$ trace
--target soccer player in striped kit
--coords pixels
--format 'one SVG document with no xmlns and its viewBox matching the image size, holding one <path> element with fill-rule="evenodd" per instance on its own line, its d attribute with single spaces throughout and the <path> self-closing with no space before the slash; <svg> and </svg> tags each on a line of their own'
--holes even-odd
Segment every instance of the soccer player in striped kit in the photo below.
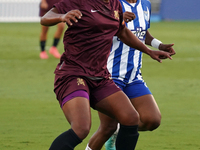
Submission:
<svg viewBox="0 0 200 150">
<path fill-rule="evenodd" d="M 142 52 L 136 49 L 130 47 L 125 44 L 121 41 L 115 36 L 113 39 L 113 43 L 110 55 L 108 59 L 107 65 L 108 69 L 111 74 L 112 78 L 117 85 L 122 89 L 129 98 L 132 104 L 139 114 L 140 118 L 139 126 L 138 131 L 151 131 L 155 129 L 160 125 L 161 119 L 161 114 L 156 102 L 152 94 L 143 79 L 141 74 L 142 60 Z M 126 22 L 126 26 L 144 43 L 148 45 L 152 46 L 160 50 L 167 51 L 171 53 L 171 55 L 175 54 L 173 47 L 172 49 L 173 44 L 164 44 L 158 40 L 152 37 L 148 30 L 150 26 L 151 3 L 147 0 L 120 0 L 124 14 L 124 21 Z M 117 121 L 99 112 L 99 116 L 101 121 L 100 126 L 96 133 L 91 138 L 86 150 L 100 150 L 107 139 L 107 136 L 111 138 L 105 143 L 106 150 L 115 150 L 115 143 L 117 136 L 118 132 L 117 127 Z M 125 141 L 128 139 L 124 139 Z"/>
</svg>

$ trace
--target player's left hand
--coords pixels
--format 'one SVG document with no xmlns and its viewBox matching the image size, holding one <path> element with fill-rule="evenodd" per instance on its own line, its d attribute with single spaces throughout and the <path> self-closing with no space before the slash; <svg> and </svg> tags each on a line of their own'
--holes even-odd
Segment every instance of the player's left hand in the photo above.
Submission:
<svg viewBox="0 0 200 150">
<path fill-rule="evenodd" d="M 170 54 L 170 56 L 177 54 L 176 53 L 172 46 L 175 44 L 165 44 L 161 43 L 159 46 L 159 50 L 166 51 L 164 52 L 169 52 Z"/>
<path fill-rule="evenodd" d="M 123 18 L 126 23 L 135 19 L 136 17 L 134 13 L 133 12 L 129 12 L 127 11 L 123 13 Z"/>
</svg>

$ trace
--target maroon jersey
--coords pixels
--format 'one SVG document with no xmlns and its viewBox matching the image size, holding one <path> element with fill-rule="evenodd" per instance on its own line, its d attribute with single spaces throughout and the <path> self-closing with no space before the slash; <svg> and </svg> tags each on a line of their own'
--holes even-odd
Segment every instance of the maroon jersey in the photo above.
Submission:
<svg viewBox="0 0 200 150">
<path fill-rule="evenodd" d="M 60 2 L 62 0 L 46 0 L 47 4 L 48 4 L 48 8 L 46 9 L 42 9 L 40 6 L 39 13 L 40 18 L 41 17 L 52 8 L 54 7 L 52 6 L 56 3 Z"/>
<path fill-rule="evenodd" d="M 62 0 L 62 1 L 54 5 L 58 10 L 58 12 L 64 14 L 71 10 L 77 9 L 80 10 L 83 16 L 77 23 L 73 23 L 73 26 L 68 27 L 65 33 L 63 42 L 65 51 L 62 56 L 60 62 L 55 70 L 55 74 L 68 74 L 93 77 L 99 77 L 108 78 L 110 75 L 107 69 L 107 59 L 109 55 L 113 37 L 120 30 L 125 26 L 122 24 L 123 18 L 122 8 L 120 2 L 117 0 L 110 0 L 110 3 L 103 2 L 103 0 Z"/>
</svg>

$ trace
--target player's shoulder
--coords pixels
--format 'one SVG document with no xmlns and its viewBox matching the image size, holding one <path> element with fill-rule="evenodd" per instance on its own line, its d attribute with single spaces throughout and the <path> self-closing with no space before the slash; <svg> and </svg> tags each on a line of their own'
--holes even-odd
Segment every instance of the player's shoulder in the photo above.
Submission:
<svg viewBox="0 0 200 150">
<path fill-rule="evenodd" d="M 147 5 L 145 6 L 151 7 L 151 2 L 148 0 L 141 0 L 141 2 L 143 5 Z"/>
<path fill-rule="evenodd" d="M 148 0 L 141 0 L 142 3 L 150 4 L 152 3 Z"/>
<path fill-rule="evenodd" d="M 152 3 L 148 0 L 141 0 L 141 2 Z"/>
</svg>

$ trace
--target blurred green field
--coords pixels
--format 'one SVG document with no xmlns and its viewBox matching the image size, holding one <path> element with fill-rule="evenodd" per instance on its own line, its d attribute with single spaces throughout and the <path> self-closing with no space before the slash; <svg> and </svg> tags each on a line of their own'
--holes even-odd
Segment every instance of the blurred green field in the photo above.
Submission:
<svg viewBox="0 0 200 150">
<path fill-rule="evenodd" d="M 40 23 L 0 23 L 0 150 L 47 150 L 56 136 L 69 128 L 69 126 L 58 104 L 53 92 L 54 70 L 59 60 L 55 59 L 51 56 L 48 60 L 39 60 L 39 45 Z M 151 34 L 165 43 L 175 43 L 174 47 L 177 53 L 172 60 L 164 60 L 161 64 L 144 55 L 142 72 L 144 78 L 157 101 L 162 113 L 162 122 L 160 127 L 156 130 L 152 132 L 141 132 L 136 150 L 200 150 L 200 81 L 200 22 L 160 22 L 158 23 L 152 23 L 150 30 Z M 76 147 L 76 150 L 84 150 L 90 136 L 94 133 L 98 126 L 99 122 L 96 111 L 92 110 L 92 128 L 90 134 L 80 145 Z M 47 49 L 51 47 L 53 34 L 56 28 L 51 26 L 48 36 Z M 63 45 L 61 40 L 58 48 L 60 52 L 63 52 Z"/>
</svg>

